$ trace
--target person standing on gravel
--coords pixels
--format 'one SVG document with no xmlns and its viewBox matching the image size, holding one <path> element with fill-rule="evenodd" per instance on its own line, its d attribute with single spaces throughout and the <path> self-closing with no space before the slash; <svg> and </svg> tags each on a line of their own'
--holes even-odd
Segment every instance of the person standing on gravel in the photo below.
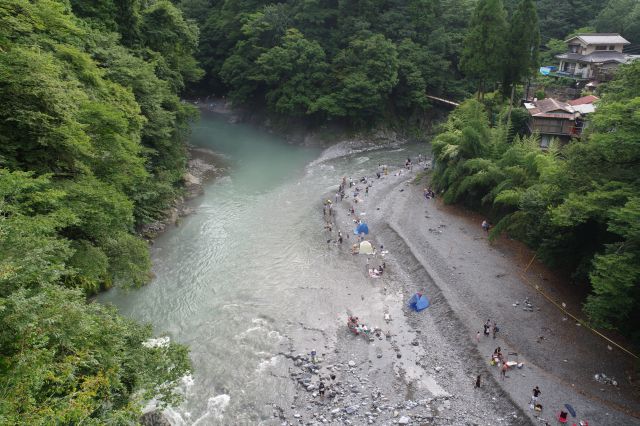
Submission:
<svg viewBox="0 0 640 426">
<path fill-rule="evenodd" d="M 541 392 L 538 386 L 535 386 L 532 391 L 532 395 L 531 399 L 529 403 L 530 405 L 534 405 L 538 402 L 538 398 L 541 393 Z"/>
<path fill-rule="evenodd" d="M 506 377 L 506 373 L 509 367 L 508 366 L 505 359 L 502 364 L 501 371 L 501 378 L 504 380 Z"/>
<path fill-rule="evenodd" d="M 493 339 L 497 338 L 496 337 L 496 333 L 500 330 L 499 329 L 496 322 L 494 320 L 492 327 Z"/>
<path fill-rule="evenodd" d="M 483 329 L 484 327 L 484 332 L 483 332 L 485 336 L 489 336 L 490 334 L 491 322 L 489 318 L 485 324 L 484 323 Z"/>
<path fill-rule="evenodd" d="M 475 382 L 475 388 L 480 388 L 481 386 L 481 375 L 478 375 Z"/>
</svg>

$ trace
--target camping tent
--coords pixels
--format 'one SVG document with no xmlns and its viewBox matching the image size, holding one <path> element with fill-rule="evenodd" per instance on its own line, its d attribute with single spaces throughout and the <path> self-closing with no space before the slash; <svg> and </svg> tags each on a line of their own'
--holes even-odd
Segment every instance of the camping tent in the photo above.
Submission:
<svg viewBox="0 0 640 426">
<path fill-rule="evenodd" d="M 428 298 L 426 296 L 419 293 L 416 293 L 409 299 L 408 306 L 412 308 L 416 311 L 418 311 L 418 312 L 427 308 L 430 306 L 430 302 Z"/>
<path fill-rule="evenodd" d="M 365 254 L 370 255 L 368 254 L 373 254 L 373 247 L 369 241 L 362 241 L 360 244 L 359 249 L 359 253 L 361 254 Z"/>
<path fill-rule="evenodd" d="M 361 222 L 356 228 L 354 231 L 354 234 L 357 235 L 364 234 L 368 234 L 369 232 L 369 230 L 367 224 L 363 222 Z"/>
</svg>

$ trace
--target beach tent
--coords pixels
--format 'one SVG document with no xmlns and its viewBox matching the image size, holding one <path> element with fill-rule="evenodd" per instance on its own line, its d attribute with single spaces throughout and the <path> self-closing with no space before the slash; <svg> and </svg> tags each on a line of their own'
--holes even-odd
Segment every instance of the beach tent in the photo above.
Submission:
<svg viewBox="0 0 640 426">
<path fill-rule="evenodd" d="M 430 301 L 426 296 L 419 293 L 416 293 L 409 299 L 408 306 L 418 312 L 427 308 L 430 306 Z"/>
<path fill-rule="evenodd" d="M 359 235 L 363 233 L 368 235 L 369 231 L 368 227 L 366 223 L 363 222 L 359 224 L 354 231 L 354 232 L 355 235 Z"/>
<path fill-rule="evenodd" d="M 362 241 L 360 244 L 359 249 L 359 253 L 362 254 L 368 254 L 366 255 L 373 254 L 374 249 L 373 248 L 373 247 L 369 241 Z"/>
</svg>

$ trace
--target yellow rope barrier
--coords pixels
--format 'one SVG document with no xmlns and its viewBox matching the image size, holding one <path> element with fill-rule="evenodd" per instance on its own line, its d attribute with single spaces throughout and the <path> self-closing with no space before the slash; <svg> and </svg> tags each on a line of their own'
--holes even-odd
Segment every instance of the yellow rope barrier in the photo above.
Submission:
<svg viewBox="0 0 640 426">
<path fill-rule="evenodd" d="M 536 256 L 534 255 L 520 276 L 527 284 L 538 292 L 555 306 L 562 312 L 576 321 L 582 326 L 589 330 L 595 334 L 629 355 L 636 359 L 640 359 L 640 357 L 596 330 L 587 325 L 584 321 L 578 318 L 569 312 L 549 296 L 541 290 L 540 286 L 532 284 L 526 276 L 524 275 L 532 264 Z"/>
</svg>

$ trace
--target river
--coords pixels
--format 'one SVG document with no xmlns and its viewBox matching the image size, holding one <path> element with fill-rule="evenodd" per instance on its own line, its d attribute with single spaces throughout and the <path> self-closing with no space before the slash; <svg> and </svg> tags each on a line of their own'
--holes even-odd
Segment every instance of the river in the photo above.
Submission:
<svg viewBox="0 0 640 426">
<path fill-rule="evenodd" d="M 325 337 L 330 340 L 344 320 L 344 307 L 351 296 L 344 283 L 369 285 L 364 275 L 350 260 L 327 243 L 328 234 L 323 230 L 322 199 L 333 196 L 341 177 L 371 175 L 380 161 L 399 164 L 408 156 L 416 156 L 420 146 L 369 152 L 324 160 L 320 149 L 294 146 L 277 137 L 242 124 L 229 124 L 223 116 L 205 112 L 192 129 L 191 143 L 217 152 L 225 156 L 230 164 L 229 174 L 208 184 L 204 195 L 192 201 L 196 213 L 184 219 L 179 226 L 161 235 L 151 249 L 155 279 L 146 287 L 127 291 L 116 289 L 101 295 L 100 302 L 114 304 L 124 315 L 152 324 L 157 334 L 166 334 L 190 347 L 194 370 L 192 379 L 185 379 L 184 388 L 186 399 L 183 405 L 168 412 L 174 424 L 269 423 L 272 419 L 272 404 L 288 405 L 293 393 L 292 384 L 286 373 L 286 362 L 277 355 L 281 350 L 315 350 L 314 329 L 330 330 Z"/>
</svg>

